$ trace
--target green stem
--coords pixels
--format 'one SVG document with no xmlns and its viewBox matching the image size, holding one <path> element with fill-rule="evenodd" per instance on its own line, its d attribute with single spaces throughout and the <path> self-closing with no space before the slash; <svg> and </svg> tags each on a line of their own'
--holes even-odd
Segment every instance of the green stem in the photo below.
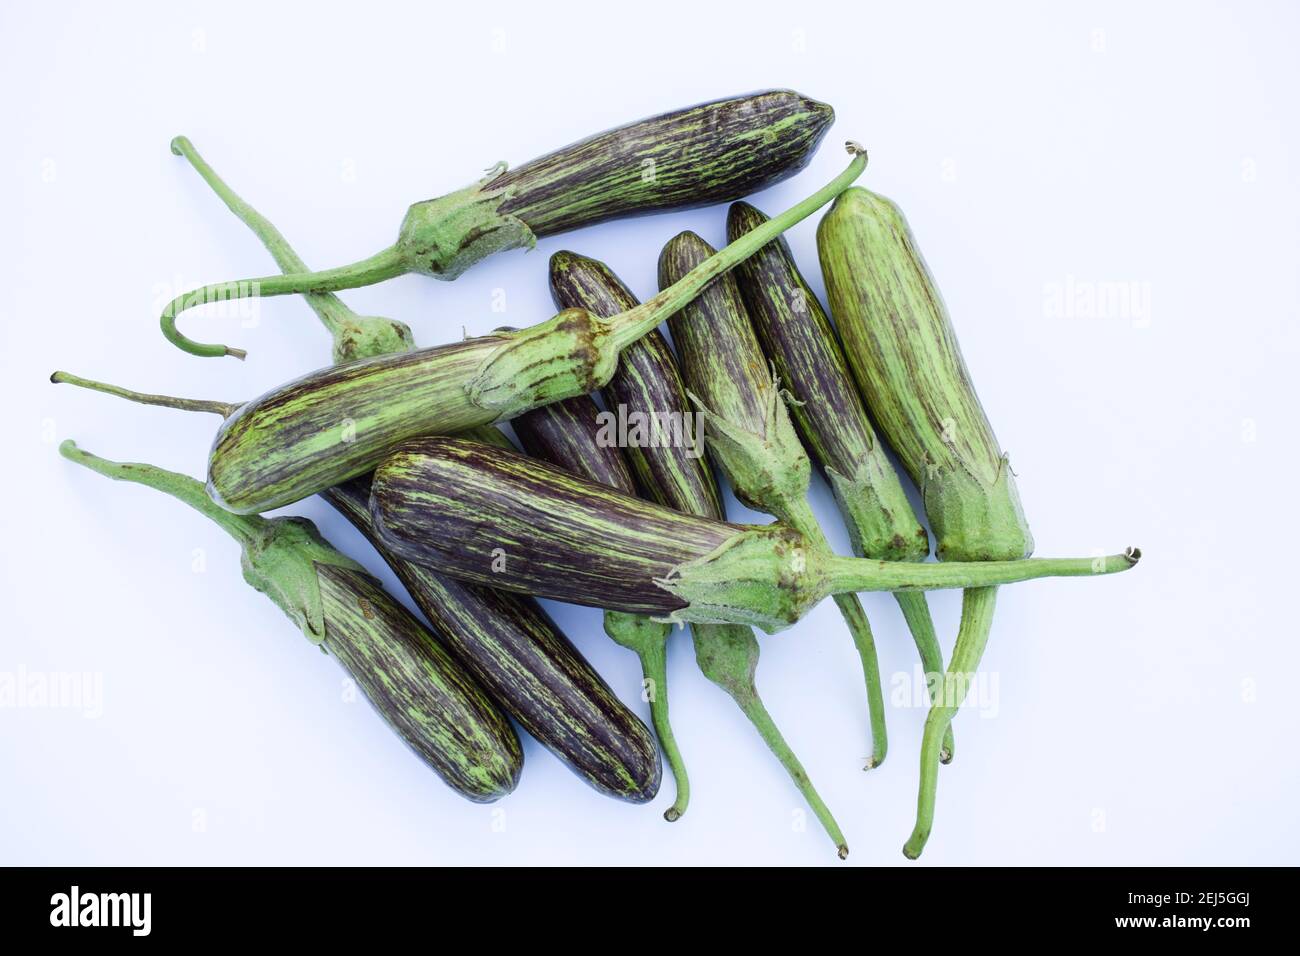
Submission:
<svg viewBox="0 0 1300 956">
<path fill-rule="evenodd" d="M 696 298 L 702 289 L 714 279 L 735 267 L 785 231 L 834 199 L 854 182 L 865 169 L 868 161 L 867 153 L 861 146 L 850 141 L 844 145 L 853 158 L 846 170 L 824 187 L 792 207 L 730 243 L 668 287 L 639 305 L 609 319 L 610 336 L 619 351 L 639 339 Z"/>
<path fill-rule="evenodd" d="M 392 246 L 366 259 L 344 266 L 318 272 L 281 274 L 259 278 L 212 284 L 178 296 L 167 305 L 160 317 L 160 324 L 165 338 L 184 351 L 203 357 L 232 356 L 243 359 L 245 351 L 223 345 L 199 343 L 183 335 L 176 327 L 176 317 L 187 308 L 213 301 L 237 300 L 250 297 L 265 297 L 312 292 L 330 292 L 374 284 L 404 274 L 407 269 L 396 247 Z"/>
<path fill-rule="evenodd" d="M 867 693 L 872 740 L 872 753 L 863 769 L 870 770 L 881 765 L 886 755 L 888 747 L 885 708 L 877 653 L 874 638 L 868 618 L 855 593 L 834 594 L 833 599 L 848 627 L 861 661 Z"/>
<path fill-rule="evenodd" d="M 813 785 L 805 769 L 785 740 L 762 701 L 755 692 L 744 692 L 733 695 L 736 702 L 785 769 L 835 844 L 839 857 L 844 860 L 849 852 L 845 838 L 831 812 Z"/>
<path fill-rule="evenodd" d="M 779 760 L 834 842 L 841 860 L 846 858 L 849 851 L 843 835 L 833 816 L 813 785 L 806 771 L 782 735 L 759 697 L 754 681 L 754 676 L 760 654 L 758 643 L 750 627 L 732 624 L 692 624 L 692 632 L 697 660 L 702 673 L 736 702 L 772 752 Z"/>
<path fill-rule="evenodd" d="M 835 593 L 833 599 L 848 627 L 861 661 L 867 693 L 872 737 L 872 752 L 864 769 L 869 770 L 880 765 L 884 759 L 888 748 L 885 709 L 877 651 L 869 621 L 855 593 Z M 780 520 L 804 535 L 811 545 L 827 556 L 832 556 L 831 548 L 804 495 L 790 500 L 774 503 L 773 512 Z"/>
<path fill-rule="evenodd" d="M 239 407 L 239 403 L 229 403 L 211 400 L 184 399 L 170 396 L 137 392 L 105 383 L 79 377 L 63 371 L 57 371 L 50 376 L 50 382 L 57 384 L 64 383 L 113 395 L 136 403 L 192 411 L 215 413 L 227 419 Z"/>
<path fill-rule="evenodd" d="M 273 224 L 232 190 L 199 153 L 187 137 L 178 135 L 171 143 L 172 152 L 185 158 L 224 203 L 259 239 L 271 254 L 282 271 L 291 274 L 309 273 L 310 269 Z M 305 293 L 305 299 L 327 329 L 335 338 L 351 322 L 355 322 L 359 316 L 333 293 Z"/>
<path fill-rule="evenodd" d="M 920 657 L 929 690 L 929 695 L 932 702 L 938 698 L 938 677 L 944 673 L 942 654 L 927 600 L 923 592 L 899 591 L 894 596 L 904 616 Z M 945 732 L 939 761 L 944 764 L 950 763 L 955 753 L 953 733 L 950 726 Z"/>
<path fill-rule="evenodd" d="M 983 588 L 1047 577 L 1091 576 L 1124 572 L 1136 565 L 1141 556 L 1140 549 L 1131 548 L 1125 553 L 1096 558 L 1028 559 L 982 562 L 948 562 L 928 564 L 883 561 L 828 555 L 823 557 L 829 583 L 829 594 L 853 591 L 912 591 L 957 588 Z"/>
<path fill-rule="evenodd" d="M 117 462 L 101 458 L 79 448 L 71 439 L 62 442 L 58 449 L 62 456 L 109 478 L 142 484 L 169 495 L 189 505 L 218 524 L 242 545 L 246 546 L 255 541 L 266 520 L 256 515 L 238 515 L 227 511 L 210 499 L 202 483 L 191 477 L 142 463 Z"/>
<path fill-rule="evenodd" d="M 690 796 L 690 786 L 687 772 L 670 723 L 667 689 L 666 656 L 666 643 L 654 643 L 636 650 L 640 659 L 645 680 L 649 682 L 651 718 L 667 762 L 675 780 L 676 788 L 675 802 L 664 812 L 664 819 L 670 822 L 676 821 L 686 812 Z"/>
<path fill-rule="evenodd" d="M 904 855 L 913 860 L 919 857 L 931 833 L 933 822 L 942 739 L 973 681 L 989 637 L 997 591 L 994 586 L 967 589 L 963 595 L 962 615 L 954 650 L 944 682 L 942 699 L 932 707 L 927 717 L 923 738 L 916 824 L 903 850 Z"/>
</svg>

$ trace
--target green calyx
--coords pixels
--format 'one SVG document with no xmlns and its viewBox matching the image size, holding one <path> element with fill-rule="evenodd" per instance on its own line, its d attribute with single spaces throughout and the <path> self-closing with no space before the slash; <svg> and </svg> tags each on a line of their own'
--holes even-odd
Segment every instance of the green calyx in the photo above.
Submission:
<svg viewBox="0 0 1300 956">
<path fill-rule="evenodd" d="M 791 626 L 828 593 L 827 581 L 817 552 L 810 551 L 804 536 L 780 524 L 743 529 L 709 554 L 676 567 L 657 584 L 689 605 L 672 614 L 671 621 L 730 622 L 754 626 L 771 633 Z"/>
<path fill-rule="evenodd" d="M 606 611 L 604 618 L 604 628 L 608 636 L 618 644 L 639 654 L 657 647 L 661 647 L 669 638 L 673 625 L 667 622 L 656 620 L 645 615 L 613 611 Z"/>
<path fill-rule="evenodd" d="M 692 393 L 688 394 L 705 420 L 708 447 L 732 485 L 738 499 L 749 508 L 763 512 L 780 514 L 783 508 L 781 503 L 804 497 L 807 493 L 811 474 L 811 465 L 791 422 L 781 389 L 771 373 L 767 373 L 767 387 L 758 391 L 764 403 L 761 430 L 754 431 L 713 412 L 702 398 Z"/>
<path fill-rule="evenodd" d="M 364 316 L 353 314 L 331 330 L 333 337 L 332 360 L 335 365 L 380 355 L 410 351 L 416 348 L 413 332 L 405 323 L 382 316 Z"/>
<path fill-rule="evenodd" d="M 929 540 L 925 529 L 914 520 L 909 502 L 894 493 L 898 490 L 898 480 L 887 459 L 880 455 L 872 454 L 859 459 L 853 475 L 844 475 L 832 465 L 825 466 L 825 472 L 840 511 L 845 516 L 854 554 L 895 561 L 923 561 L 929 553 Z M 886 507 L 886 502 L 895 502 L 896 506 L 907 510 L 903 515 Z M 909 535 L 903 532 L 907 529 L 914 529 Z"/>
<path fill-rule="evenodd" d="M 1024 558 L 1033 553 L 1034 543 L 1025 518 L 1016 485 L 1007 459 L 1003 456 L 993 482 L 989 484 L 964 469 L 928 466 L 921 484 L 922 499 L 937 540 L 936 557 L 946 561 L 991 561 Z"/>
<path fill-rule="evenodd" d="M 317 565 L 335 566 L 366 575 L 363 567 L 336 550 L 323 539 L 312 522 L 300 517 L 267 519 L 244 545 L 241 556 L 241 565 L 245 581 L 279 606 L 313 644 L 321 645 L 326 637 L 325 617 Z"/>
<path fill-rule="evenodd" d="M 491 189 L 490 182 L 505 169 L 501 163 L 484 179 L 468 187 L 438 198 L 419 202 L 410 207 L 400 229 L 396 249 L 407 270 L 446 280 L 454 280 L 477 262 L 495 253 L 516 248 L 534 248 L 536 237 L 526 223 L 512 215 L 501 213 L 498 207 L 511 196 L 511 190 Z"/>
<path fill-rule="evenodd" d="M 617 367 L 619 351 L 610 335 L 609 323 L 582 309 L 565 309 L 546 322 L 518 331 L 499 333 L 503 343 L 492 350 L 465 388 L 472 404 L 492 413 L 498 421 L 514 417 L 530 409 L 562 399 L 594 391 L 609 381 Z"/>
</svg>

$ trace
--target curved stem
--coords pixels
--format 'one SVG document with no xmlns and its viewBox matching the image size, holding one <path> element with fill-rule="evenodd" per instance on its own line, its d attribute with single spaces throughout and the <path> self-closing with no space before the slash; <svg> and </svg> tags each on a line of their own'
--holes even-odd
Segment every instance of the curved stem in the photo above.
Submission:
<svg viewBox="0 0 1300 956">
<path fill-rule="evenodd" d="M 692 301 L 709 282 L 732 269 L 782 233 L 834 199 L 857 179 L 867 166 L 867 153 L 857 143 L 847 142 L 846 149 L 853 157 L 847 169 L 824 187 L 790 208 L 725 246 L 673 284 L 639 305 L 609 319 L 611 337 L 619 351 L 658 326 L 670 316 Z"/>
<path fill-rule="evenodd" d="M 932 703 L 938 698 L 938 679 L 944 672 L 941 650 L 926 597 L 923 592 L 898 591 L 894 596 L 903 614 L 919 654 L 926 678 L 929 695 Z M 950 763 L 955 753 L 955 747 L 952 730 L 950 726 L 945 732 L 939 760 L 944 764 Z"/>
<path fill-rule="evenodd" d="M 110 461 L 81 450 L 70 438 L 59 445 L 59 453 L 67 459 L 112 479 L 138 483 L 167 494 L 189 505 L 218 524 L 243 546 L 253 542 L 266 519 L 256 515 L 238 515 L 226 510 L 210 499 L 202 483 L 191 477 L 159 468 L 148 464 Z"/>
<path fill-rule="evenodd" d="M 834 600 L 848 627 L 861 661 L 868 700 L 872 741 L 872 752 L 864 769 L 869 770 L 880 765 L 885 758 L 888 749 L 885 710 L 877 651 L 869 621 L 855 593 L 847 592 L 834 594 Z M 804 535 L 811 545 L 827 556 L 832 555 L 829 544 L 812 511 L 805 495 L 794 499 L 775 503 L 773 512 L 779 519 Z"/>
<path fill-rule="evenodd" d="M 839 857 L 844 860 L 849 852 L 846 840 L 831 812 L 813 785 L 805 769 L 791 749 L 756 692 L 733 694 L 736 702 L 785 769 L 812 809 L 825 830 L 835 844 Z"/>
<path fill-rule="evenodd" d="M 963 596 L 962 617 L 951 661 L 942 688 L 942 699 L 933 706 L 928 714 L 923 737 L 916 824 L 902 852 L 910 859 L 918 859 L 932 831 L 942 739 L 973 681 L 988 639 L 996 600 L 996 587 L 966 589 Z"/>
<path fill-rule="evenodd" d="M 906 591 L 989 587 L 1047 577 L 1093 576 L 1124 572 L 1135 566 L 1142 555 L 1138 548 L 1130 548 L 1125 553 L 1094 558 L 1030 559 L 981 562 L 948 562 L 927 564 L 882 561 L 833 555 L 823 556 L 831 594 L 856 591 Z"/>
<path fill-rule="evenodd" d="M 244 351 L 223 345 L 199 343 L 180 333 L 176 326 L 176 317 L 186 309 L 209 302 L 312 292 L 329 292 L 369 285 L 404 274 L 407 270 L 397 249 L 394 245 L 364 260 L 337 268 L 318 272 L 284 274 L 211 284 L 178 296 L 167 305 L 160 316 L 160 324 L 165 338 L 184 351 L 203 357 L 218 357 L 226 355 L 242 358 L 246 355 Z"/>
<path fill-rule="evenodd" d="M 833 599 L 847 625 L 861 661 L 867 693 L 872 741 L 872 753 L 863 769 L 870 770 L 881 765 L 886 755 L 888 747 L 885 710 L 878 658 L 873 634 L 866 614 L 855 594 L 836 594 Z"/>
<path fill-rule="evenodd" d="M 240 403 L 229 403 L 212 400 L 188 399 L 162 395 L 137 392 L 109 384 L 79 377 L 63 371 L 56 371 L 50 377 L 51 382 L 57 384 L 64 383 L 116 396 L 136 403 L 192 411 L 213 413 L 227 418 L 237 410 Z"/>
<path fill-rule="evenodd" d="M 293 274 L 309 273 L 310 269 L 273 224 L 232 190 L 199 153 L 187 137 L 178 135 L 171 143 L 172 152 L 185 158 L 224 203 L 259 239 L 271 254 L 283 272 Z M 355 312 L 333 293 L 307 293 L 303 296 L 332 336 L 337 337 L 345 326 L 358 318 Z"/>
<path fill-rule="evenodd" d="M 650 703 L 652 722 L 676 784 L 676 794 L 674 802 L 664 813 L 665 820 L 672 822 L 680 818 L 687 808 L 690 795 L 690 786 L 687 772 L 670 723 L 667 690 L 666 657 L 666 641 L 644 646 L 637 650 L 642 665 L 643 675 L 650 686 Z"/>
</svg>

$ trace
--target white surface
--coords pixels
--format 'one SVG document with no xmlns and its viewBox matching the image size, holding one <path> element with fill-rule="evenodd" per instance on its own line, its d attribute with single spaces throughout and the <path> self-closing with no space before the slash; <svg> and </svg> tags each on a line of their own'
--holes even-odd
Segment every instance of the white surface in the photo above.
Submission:
<svg viewBox="0 0 1300 956">
<path fill-rule="evenodd" d="M 327 339 L 300 300 L 266 300 L 258 327 L 189 315 L 189 332 L 249 348 L 247 363 L 186 357 L 159 337 L 155 314 L 174 288 L 274 271 L 267 254 L 166 145 L 181 132 L 319 268 L 351 261 L 391 243 L 407 204 L 463 185 L 500 158 L 518 163 L 601 128 L 720 95 L 780 84 L 833 103 L 839 119 L 808 171 L 756 198 L 764 210 L 780 210 L 841 171 L 845 137 L 871 147 L 866 184 L 901 203 L 942 286 L 986 409 L 1012 459 L 1042 557 L 1144 548 L 1137 572 L 1100 581 L 1043 581 L 1004 590 L 984 668 L 997 683 L 996 717 L 959 716 L 957 761 L 941 773 L 936 831 L 921 863 L 1296 863 L 1296 633 L 1286 563 L 1292 555 L 1298 239 L 1296 7 L 1286 4 L 979 5 L 751 3 L 730 16 L 702 4 L 542 12 L 542 6 L 164 3 L 117 11 L 96 4 L 6 5 L 0 17 L 0 89 L 5 90 L 3 236 L 4 575 L 0 673 L 90 672 L 102 676 L 102 717 L 70 709 L 0 708 L 0 863 L 836 863 L 815 821 L 793 826 L 804 804 L 729 701 L 697 672 L 686 635 L 675 638 L 671 668 L 674 725 L 693 776 L 694 801 L 681 823 L 662 822 L 672 784 L 647 808 L 602 799 L 531 741 L 520 789 L 494 807 L 464 803 L 410 755 L 366 705 L 341 702 L 341 672 L 239 578 L 236 546 L 205 519 L 146 489 L 111 484 L 58 458 L 56 441 L 72 436 L 92 452 L 200 473 L 216 419 L 138 407 L 45 383 L 55 367 L 144 389 L 238 400 L 328 361 Z M 850 865 L 897 863 L 912 821 L 922 709 L 892 708 L 887 764 L 865 776 L 865 705 L 854 651 L 829 601 L 794 630 L 763 640 L 760 689 L 850 838 Z M 450 285 L 415 276 L 345 295 L 358 310 L 407 319 L 425 345 L 550 316 L 545 259 L 565 247 L 600 257 L 645 295 L 660 245 L 684 227 L 721 241 L 722 208 L 603 226 L 492 259 Z M 611 683 L 638 707 L 636 660 L 602 635 L 596 611 L 555 606 L 556 617 Z M 1150 310 L 1093 318 L 1051 307 L 1054 288 L 1134 282 Z M 891 598 L 867 596 L 886 675 L 910 672 L 915 653 Z M 296 507 L 391 583 L 393 578 L 324 503 Z M 789 237 L 819 291 L 812 220 Z M 958 594 L 932 597 L 945 647 L 955 632 Z M 838 548 L 847 542 L 820 481 L 815 502 Z"/>
</svg>

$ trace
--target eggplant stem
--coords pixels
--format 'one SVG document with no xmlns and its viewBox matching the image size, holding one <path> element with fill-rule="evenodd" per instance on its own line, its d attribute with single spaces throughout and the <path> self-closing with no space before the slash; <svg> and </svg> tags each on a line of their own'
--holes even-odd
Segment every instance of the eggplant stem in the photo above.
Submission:
<svg viewBox="0 0 1300 956">
<path fill-rule="evenodd" d="M 213 413 L 228 419 L 239 407 L 241 403 L 230 403 L 212 400 L 189 399 L 157 394 L 142 393 L 105 383 L 80 377 L 63 371 L 56 371 L 50 377 L 51 382 L 57 384 L 63 383 L 116 396 L 136 403 L 190 411 Z"/>
<path fill-rule="evenodd" d="M 109 478 L 137 483 L 170 495 L 203 514 L 220 526 L 242 545 L 246 546 L 255 541 L 267 520 L 257 515 L 240 515 L 227 511 L 209 497 L 202 483 L 192 477 L 143 463 L 119 462 L 102 458 L 81 449 L 69 438 L 60 444 L 59 451 L 63 457 Z"/>
<path fill-rule="evenodd" d="M 665 821 L 674 822 L 686 812 L 690 796 L 690 785 L 684 762 L 670 723 L 667 690 L 666 655 L 666 642 L 648 642 L 648 646 L 640 647 L 637 652 L 641 662 L 644 679 L 649 683 L 651 716 L 653 725 L 676 785 L 676 794 L 674 802 L 663 814 Z"/>
<path fill-rule="evenodd" d="M 173 345 L 188 353 L 202 357 L 219 357 L 228 355 L 242 359 L 247 354 L 242 350 L 219 344 L 200 343 L 185 336 L 176 328 L 176 319 L 180 313 L 191 307 L 215 301 L 236 300 L 315 292 L 330 292 L 374 284 L 404 274 L 407 270 L 396 247 L 390 246 L 375 255 L 348 265 L 317 272 L 278 274 L 270 276 L 211 284 L 178 296 L 167 305 L 160 316 L 160 325 L 164 335 Z"/>
<path fill-rule="evenodd" d="M 961 621 L 952 657 L 941 689 L 943 697 L 929 710 L 923 736 L 916 822 L 912 833 L 903 848 L 904 855 L 913 860 L 919 857 L 932 831 L 943 734 L 950 724 L 962 702 L 977 670 L 988 640 L 996 599 L 997 587 L 970 588 L 964 591 Z"/>
<path fill-rule="evenodd" d="M 831 594 L 852 591 L 912 591 L 960 588 L 965 589 L 990 587 L 1047 577 L 1096 576 L 1123 572 L 1135 567 L 1141 556 L 1140 549 L 1130 548 L 1124 553 L 1095 558 L 1023 559 L 1006 561 L 929 563 L 893 562 L 829 555 L 824 557 Z"/>
<path fill-rule="evenodd" d="M 172 153 L 184 157 L 234 215 L 252 231 L 267 249 L 283 272 L 293 274 L 307 273 L 311 270 L 292 248 L 283 235 L 270 221 L 235 192 L 211 167 L 185 135 L 174 137 L 171 143 Z M 350 324 L 356 322 L 357 314 L 333 293 L 305 293 L 304 297 L 331 335 L 336 337 Z"/>
<path fill-rule="evenodd" d="M 919 655 L 927 682 L 929 696 L 932 703 L 938 698 L 939 686 L 938 682 L 944 672 L 942 653 L 927 600 L 924 593 L 900 591 L 893 594 L 906 621 Z M 951 762 L 955 754 L 955 745 L 952 730 L 950 726 L 945 732 L 939 760 L 945 765 Z"/>
<path fill-rule="evenodd" d="M 863 770 L 870 770 L 883 764 L 888 748 L 885 710 L 877 651 L 869 620 L 856 594 L 849 592 L 834 593 L 834 601 L 847 625 L 861 662 L 867 694 L 872 744 L 871 756 Z M 805 536 L 811 545 L 826 555 L 832 554 L 829 544 L 809 505 L 806 495 L 800 495 L 792 499 L 775 503 L 774 512 L 778 518 Z"/>
<path fill-rule="evenodd" d="M 805 769 L 784 738 L 769 712 L 756 693 L 752 690 L 733 695 L 738 705 L 787 772 L 836 846 L 839 857 L 844 860 L 848 854 L 848 847 L 844 836 L 832 814 L 813 785 Z"/>
</svg>

